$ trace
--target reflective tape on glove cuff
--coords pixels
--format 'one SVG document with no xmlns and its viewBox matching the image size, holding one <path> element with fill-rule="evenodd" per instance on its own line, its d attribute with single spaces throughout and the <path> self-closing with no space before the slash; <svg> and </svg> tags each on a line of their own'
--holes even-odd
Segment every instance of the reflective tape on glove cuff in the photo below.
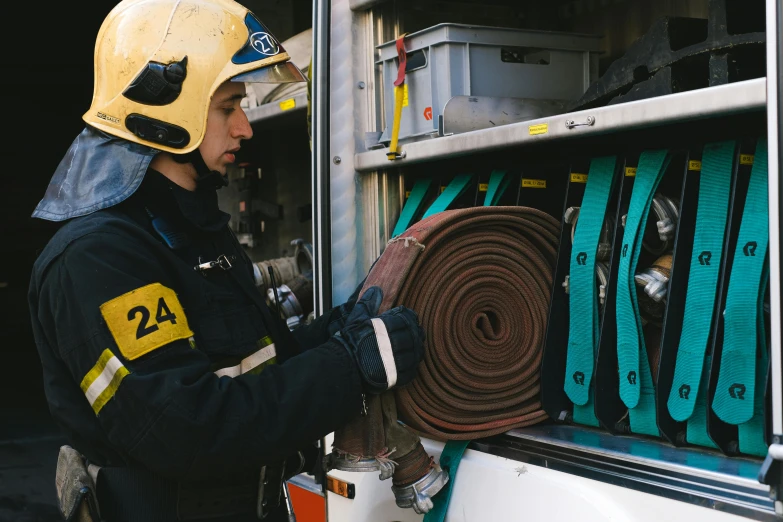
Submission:
<svg viewBox="0 0 783 522">
<path fill-rule="evenodd" d="M 386 373 L 388 390 L 397 384 L 397 370 L 393 351 L 390 338 L 385 324 L 381 318 L 374 318 L 370 320 L 374 329 L 379 351 L 384 367 Z"/>
</svg>

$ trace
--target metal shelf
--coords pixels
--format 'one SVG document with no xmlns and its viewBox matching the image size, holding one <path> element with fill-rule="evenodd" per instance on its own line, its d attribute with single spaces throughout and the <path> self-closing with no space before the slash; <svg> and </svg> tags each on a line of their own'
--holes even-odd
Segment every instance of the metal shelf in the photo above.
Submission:
<svg viewBox="0 0 783 522">
<path fill-rule="evenodd" d="M 631 102 L 522 122 L 455 135 L 435 138 L 401 145 L 403 158 L 392 161 L 387 159 L 385 148 L 356 154 L 354 158 L 355 171 L 366 172 L 404 166 L 412 164 L 539 142 L 598 135 L 640 128 L 728 115 L 755 110 L 763 110 L 766 106 L 766 78 L 751 80 Z"/>
<path fill-rule="evenodd" d="M 756 520 L 777 521 L 769 487 L 758 482 L 757 478 L 762 460 L 739 457 L 727 457 L 715 451 L 694 446 L 674 447 L 661 441 L 645 437 L 612 435 L 600 430 L 579 426 L 543 424 L 526 428 L 512 430 L 505 435 L 471 442 L 470 448 L 503 457 L 653 494 Z"/>
<path fill-rule="evenodd" d="M 250 108 L 243 109 L 252 125 L 266 120 L 293 113 L 297 113 L 307 108 L 307 96 L 305 92 L 285 99 Z"/>
</svg>

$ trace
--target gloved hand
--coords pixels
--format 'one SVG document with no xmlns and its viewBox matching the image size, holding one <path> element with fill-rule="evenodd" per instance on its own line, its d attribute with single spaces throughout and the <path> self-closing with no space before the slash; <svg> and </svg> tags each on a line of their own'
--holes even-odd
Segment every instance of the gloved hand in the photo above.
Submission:
<svg viewBox="0 0 783 522">
<path fill-rule="evenodd" d="M 347 324 L 347 319 L 356 303 L 361 290 L 366 282 L 367 276 L 362 280 L 354 290 L 345 303 L 337 306 L 331 311 L 328 328 L 329 335 L 334 335 Z M 371 272 L 380 257 L 378 257 L 372 264 L 368 273 Z M 377 315 L 377 309 L 376 311 L 373 315 Z"/>
<path fill-rule="evenodd" d="M 334 336 L 352 355 L 358 366 L 368 393 L 378 394 L 394 387 L 407 384 L 415 377 L 418 364 L 423 360 L 425 333 L 419 325 L 416 313 L 405 307 L 399 306 L 376 316 L 383 297 L 382 290 L 378 287 L 370 287 L 354 307 L 343 328 Z"/>
<path fill-rule="evenodd" d="M 329 334 L 334 335 L 347 324 L 347 321 L 358 299 L 358 296 L 366 280 L 366 276 L 365 279 L 356 287 L 354 291 L 345 303 L 337 306 L 330 313 L 330 317 L 328 326 Z"/>
</svg>

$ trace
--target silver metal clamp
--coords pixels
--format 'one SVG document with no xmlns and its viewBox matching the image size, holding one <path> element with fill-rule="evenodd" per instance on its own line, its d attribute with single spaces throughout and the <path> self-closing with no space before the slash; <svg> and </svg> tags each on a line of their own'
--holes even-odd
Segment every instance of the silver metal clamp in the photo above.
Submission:
<svg viewBox="0 0 783 522">
<path fill-rule="evenodd" d="M 448 473 L 441 469 L 439 465 L 435 464 L 429 473 L 414 483 L 403 487 L 392 486 L 392 490 L 395 496 L 397 506 L 401 508 L 412 508 L 418 514 L 423 514 L 428 512 L 432 509 L 433 505 L 432 497 L 436 494 L 448 483 L 449 479 Z"/>
</svg>

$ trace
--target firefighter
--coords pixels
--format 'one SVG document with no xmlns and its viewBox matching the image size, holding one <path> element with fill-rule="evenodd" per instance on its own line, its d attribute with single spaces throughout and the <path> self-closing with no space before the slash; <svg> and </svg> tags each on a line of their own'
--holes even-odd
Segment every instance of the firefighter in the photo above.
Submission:
<svg viewBox="0 0 783 522">
<path fill-rule="evenodd" d="M 92 104 L 83 117 L 87 125 L 64 156 L 33 216 L 63 223 L 34 264 L 28 301 L 51 413 L 70 441 L 61 451 L 55 480 L 62 513 L 69 520 L 168 522 L 176 520 L 246 521 L 286 519 L 284 479 L 314 468 L 315 442 L 361 413 L 364 397 L 410 382 L 423 355 L 423 333 L 415 313 L 402 306 L 377 315 L 383 295 L 377 286 L 328 312 L 308 326 L 292 333 L 268 307 L 254 284 L 253 266 L 227 225 L 229 217 L 218 209 L 216 190 L 226 184 L 226 169 L 252 130 L 240 104 L 248 82 L 289 82 L 305 80 L 280 44 L 249 10 L 230 0 L 124 0 L 103 21 L 95 46 L 95 80 Z"/>
</svg>

